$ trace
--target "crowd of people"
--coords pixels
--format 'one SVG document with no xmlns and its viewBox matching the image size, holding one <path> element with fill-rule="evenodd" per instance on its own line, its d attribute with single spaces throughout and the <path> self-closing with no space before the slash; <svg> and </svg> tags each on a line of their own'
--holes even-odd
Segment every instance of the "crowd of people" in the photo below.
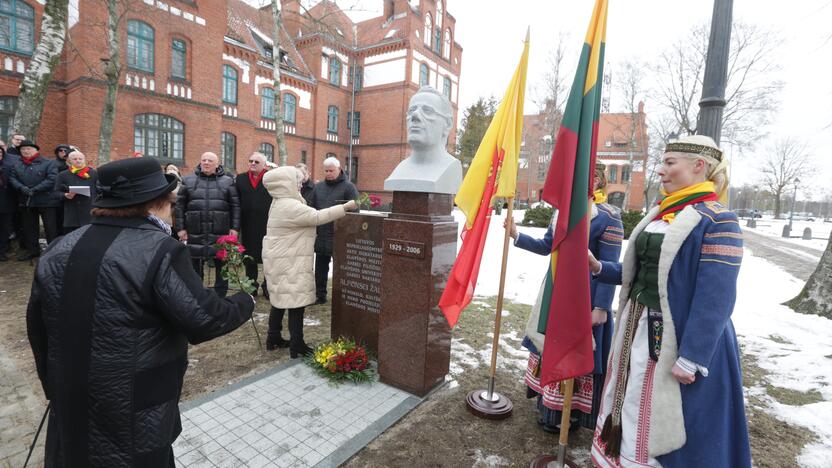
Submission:
<svg viewBox="0 0 832 468">
<path fill-rule="evenodd" d="M 335 220 L 356 208 L 357 192 L 333 157 L 323 161 L 324 180 L 314 185 L 304 164 L 269 169 L 265 155 L 252 153 L 248 171 L 232 176 L 222 167 L 216 154 L 206 151 L 192 174 L 181 176 L 176 165 L 161 166 L 154 158 L 131 158 L 103 165 L 96 174 L 76 148 L 60 145 L 53 160 L 40 157 L 35 143 L 16 137 L 9 152 L 2 151 L 0 219 L 8 227 L 19 214 L 27 256 L 40 255 L 37 226 L 42 221 L 49 244 L 37 265 L 27 316 L 29 336 L 44 391 L 52 406 L 47 441 L 47 466 L 173 466 L 172 442 L 180 432 L 177 404 L 187 363 L 187 343 L 199 343 L 232 331 L 250 318 L 259 291 L 271 302 L 267 349 L 288 348 L 292 359 L 312 352 L 302 335 L 304 307 L 325 302 Z M 751 464 L 737 339 L 730 318 L 736 296 L 737 277 L 742 257 L 742 235 L 735 215 L 717 202 L 727 189 L 727 164 L 715 143 L 708 137 L 692 136 L 668 143 L 659 172 L 664 198 L 633 230 L 624 257 L 620 258 L 624 231 L 618 211 L 606 203 L 604 169 L 596 168 L 588 250 L 594 369 L 576 379 L 569 426 L 593 429 L 591 456 L 596 467 L 747 466 Z M 541 307 L 545 294 L 542 286 L 527 326 L 523 345 L 531 352 L 524 379 L 530 397 L 536 397 L 541 428 L 559 433 L 565 401 L 559 384 L 540 385 L 540 366 L 546 339 L 540 330 Z M 212 245 L 224 235 L 237 235 L 252 258 L 245 271 L 258 287 L 252 295 L 238 293 L 226 298 L 229 284 L 217 273 L 214 288 L 204 288 L 203 265 L 210 260 L 219 271 Z M 518 232 L 513 220 L 505 221 L 516 247 L 546 256 L 552 252 L 552 227 L 539 240 Z M 282 337 L 282 321 L 288 315 L 289 340 Z M 612 304 L 616 286 L 622 285 L 617 306 Z"/>
<path fill-rule="evenodd" d="M 305 164 L 275 168 L 260 152 L 249 157 L 249 170 L 235 176 L 220 165 L 216 153 L 204 152 L 192 174 L 181 176 L 179 167 L 139 154 L 91 169 L 79 149 L 60 144 L 53 159 L 40 157 L 36 143 L 16 137 L 11 158 L 3 151 L 0 209 L 7 232 L 13 230 L 15 214 L 21 215 L 25 254 L 17 256 L 22 260 L 38 257 L 27 314 L 27 328 L 36 366 L 50 409 L 46 448 L 46 466 L 174 466 L 172 444 L 180 432 L 178 401 L 187 364 L 187 344 L 200 343 L 231 332 L 251 317 L 259 290 L 271 304 L 267 349 L 288 348 L 292 359 L 313 352 L 303 338 L 304 307 L 326 301 L 326 275 L 315 275 L 313 254 L 331 260 L 333 222 L 356 208 L 357 190 L 342 172 L 338 158 L 327 158 L 323 163 L 324 179 L 314 185 Z M 237 236 L 251 258 L 245 272 L 259 287 L 250 295 L 241 291 L 228 297 L 228 283 L 221 275 L 214 244 L 223 235 Z M 208 261 L 214 264 L 216 280 L 212 288 L 204 286 L 203 268 Z M 37 239 L 41 222 L 49 244 L 42 251 Z M 282 321 L 288 310 L 289 340 L 282 338 Z M 260 263 L 265 274 L 258 285 Z M 0 236 L 7 241 L 11 231 Z"/>
</svg>

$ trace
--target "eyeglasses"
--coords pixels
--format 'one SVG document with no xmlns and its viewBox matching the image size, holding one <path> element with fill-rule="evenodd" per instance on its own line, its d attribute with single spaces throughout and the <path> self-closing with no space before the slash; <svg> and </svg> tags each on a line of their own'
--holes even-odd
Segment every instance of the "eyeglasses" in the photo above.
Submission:
<svg viewBox="0 0 832 468">
<path fill-rule="evenodd" d="M 260 164 L 260 161 L 254 160 L 249 160 L 249 163 L 252 164 Z"/>
</svg>

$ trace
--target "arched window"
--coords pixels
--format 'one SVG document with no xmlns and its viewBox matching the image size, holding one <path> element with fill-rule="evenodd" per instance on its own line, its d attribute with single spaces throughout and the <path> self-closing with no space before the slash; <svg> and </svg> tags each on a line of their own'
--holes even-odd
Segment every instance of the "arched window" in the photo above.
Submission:
<svg viewBox="0 0 832 468">
<path fill-rule="evenodd" d="M 290 123 L 292 124 L 296 123 L 296 116 L 297 98 L 293 94 L 287 93 L 283 93 L 283 119 L 285 123 Z"/>
<path fill-rule="evenodd" d="M 422 63 L 421 65 L 420 63 L 420 69 L 419 82 L 420 86 L 428 86 L 429 84 L 429 72 L 428 67 L 426 64 Z"/>
<path fill-rule="evenodd" d="M 443 93 L 448 100 L 451 100 L 451 80 L 449 77 L 445 76 L 444 78 L 443 76 Z"/>
<path fill-rule="evenodd" d="M 235 171 L 236 163 L 236 138 L 234 134 L 227 132 L 222 132 L 221 137 L 221 161 L 226 171 Z"/>
<path fill-rule="evenodd" d="M 0 99 L 0 136 L 4 141 L 8 142 L 13 128 L 13 120 L 17 105 L 17 96 L 2 96 Z"/>
<path fill-rule="evenodd" d="M 274 158 L 274 147 L 271 143 L 260 143 L 259 151 L 264 154 L 269 162 L 273 162 Z"/>
<path fill-rule="evenodd" d="M 443 3 L 441 0 L 436 3 L 436 23 L 437 29 L 441 30 L 441 29 L 443 22 Z"/>
<path fill-rule="evenodd" d="M 223 102 L 230 104 L 237 104 L 237 91 L 238 75 L 236 69 L 229 65 L 223 65 Z"/>
<path fill-rule="evenodd" d="M 274 89 L 270 88 L 262 88 L 261 93 L 261 115 L 263 118 L 274 119 L 275 117 L 275 93 Z"/>
<path fill-rule="evenodd" d="M 127 60 L 128 67 L 151 73 L 154 73 L 154 31 L 152 27 L 143 21 L 135 20 L 128 20 L 128 27 Z"/>
<path fill-rule="evenodd" d="M 623 165 L 621 171 L 621 182 L 624 183 L 629 183 L 630 179 L 631 169 L 629 165 Z"/>
<path fill-rule="evenodd" d="M 334 56 L 330 58 L 329 75 L 329 79 L 330 83 L 336 86 L 340 86 L 341 82 L 341 63 L 338 58 Z"/>
<path fill-rule="evenodd" d="M 433 37 L 432 30 L 433 32 L 432 17 L 428 12 L 425 16 L 424 38 L 423 39 L 425 43 L 429 48 Z"/>
<path fill-rule="evenodd" d="M 338 133 L 338 125 L 339 111 L 336 106 L 328 106 L 328 116 L 327 131 L 333 133 Z"/>
<path fill-rule="evenodd" d="M 611 183 L 617 183 L 618 181 L 618 167 L 615 165 L 611 165 L 609 168 L 608 182 Z"/>
<path fill-rule="evenodd" d="M 134 150 L 142 153 L 147 156 L 156 157 L 163 160 L 171 160 L 182 161 L 184 152 L 184 123 L 174 118 L 163 114 L 147 113 L 134 116 Z"/>
<path fill-rule="evenodd" d="M 445 30 L 445 34 L 444 43 L 443 54 L 442 54 L 445 59 L 450 59 L 450 55 L 452 46 L 452 39 L 451 32 L 450 28 Z"/>
<path fill-rule="evenodd" d="M 32 7 L 20 0 L 2 0 L 0 3 L 0 48 L 29 55 L 31 55 L 34 49 L 34 11 Z"/>
<path fill-rule="evenodd" d="M 187 50 L 186 41 L 179 39 L 173 39 L 171 47 L 171 76 L 175 78 L 186 79 L 187 61 Z"/>
</svg>

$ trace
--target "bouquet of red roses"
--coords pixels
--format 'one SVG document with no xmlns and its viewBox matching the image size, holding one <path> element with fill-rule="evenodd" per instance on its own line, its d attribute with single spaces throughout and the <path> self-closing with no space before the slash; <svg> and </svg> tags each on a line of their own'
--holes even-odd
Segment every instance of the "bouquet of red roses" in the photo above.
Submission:
<svg viewBox="0 0 832 468">
<path fill-rule="evenodd" d="M 249 256 L 245 254 L 245 248 L 240 244 L 236 235 L 231 234 L 219 237 L 213 247 L 217 250 L 216 254 L 216 258 L 223 262 L 220 274 L 228 283 L 230 288 L 234 289 L 238 289 L 251 295 L 256 289 L 254 282 L 245 275 L 244 261 L 249 261 L 253 259 Z"/>
</svg>

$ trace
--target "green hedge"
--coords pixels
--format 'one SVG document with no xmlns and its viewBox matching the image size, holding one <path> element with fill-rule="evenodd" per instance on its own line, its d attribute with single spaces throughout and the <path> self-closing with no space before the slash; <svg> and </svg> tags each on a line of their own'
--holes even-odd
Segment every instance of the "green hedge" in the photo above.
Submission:
<svg viewBox="0 0 832 468">
<path fill-rule="evenodd" d="M 549 227 L 553 213 L 553 207 L 546 205 L 540 203 L 537 207 L 526 210 L 522 223 L 523 226 L 544 227 Z"/>
<path fill-rule="evenodd" d="M 622 219 L 623 226 L 624 232 L 624 238 L 629 239 L 631 233 L 638 223 L 643 219 L 644 215 L 641 211 L 635 210 L 630 211 L 622 211 L 621 215 Z"/>
</svg>

